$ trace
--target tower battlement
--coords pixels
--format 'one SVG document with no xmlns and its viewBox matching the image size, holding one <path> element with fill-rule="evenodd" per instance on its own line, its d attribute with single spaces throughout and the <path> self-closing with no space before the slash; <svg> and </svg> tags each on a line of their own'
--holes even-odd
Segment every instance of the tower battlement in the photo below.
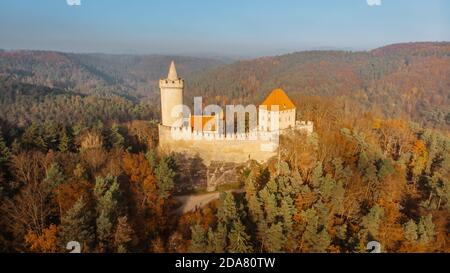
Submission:
<svg viewBox="0 0 450 273">
<path fill-rule="evenodd" d="M 159 85 L 161 89 L 174 88 L 183 89 L 184 87 L 184 80 L 180 78 L 175 80 L 164 79 L 160 79 L 159 84 Z"/>
</svg>

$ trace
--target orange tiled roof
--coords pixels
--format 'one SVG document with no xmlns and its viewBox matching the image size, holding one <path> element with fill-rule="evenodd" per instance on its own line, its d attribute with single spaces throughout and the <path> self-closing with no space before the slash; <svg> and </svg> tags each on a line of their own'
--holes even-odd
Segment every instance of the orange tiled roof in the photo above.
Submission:
<svg viewBox="0 0 450 273">
<path fill-rule="evenodd" d="M 279 89 L 274 89 L 264 101 L 260 106 L 265 107 L 263 106 L 267 107 L 267 110 L 271 111 L 272 107 L 273 106 L 278 105 L 280 111 L 282 111 L 296 109 L 296 107 L 284 91 L 285 90 Z"/>
<path fill-rule="evenodd" d="M 197 131 L 202 131 L 206 129 L 210 129 L 207 131 L 216 131 L 216 124 L 213 120 L 215 119 L 215 116 L 196 116 L 192 115 L 190 118 L 191 126 L 191 128 Z M 196 118 L 201 119 L 202 125 L 201 123 L 201 128 L 203 129 L 200 129 L 198 124 L 195 124 L 194 125 L 194 121 Z M 198 121 L 199 120 L 195 121 L 198 122 Z M 211 123 L 208 122 L 212 121 L 211 122 Z M 212 126 L 209 125 L 212 124 Z"/>
</svg>

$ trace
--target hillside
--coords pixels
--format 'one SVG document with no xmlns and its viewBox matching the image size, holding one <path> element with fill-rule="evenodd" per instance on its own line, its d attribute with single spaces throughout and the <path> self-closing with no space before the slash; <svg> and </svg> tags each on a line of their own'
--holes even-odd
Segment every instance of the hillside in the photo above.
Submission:
<svg viewBox="0 0 450 273">
<path fill-rule="evenodd" d="M 107 96 L 103 96 L 87 95 L 70 91 L 33 84 L 21 83 L 11 79 L 6 80 L 0 77 L 0 128 L 15 129 L 7 133 L 15 134 L 17 129 L 27 128 L 33 124 L 63 124 L 67 126 L 71 126 L 77 124 L 81 124 L 85 126 L 91 126 L 99 123 L 116 122 L 122 122 L 134 120 L 147 120 L 158 119 L 159 109 L 144 100 L 140 102 L 132 100 L 122 96 L 111 95 Z"/>
<path fill-rule="evenodd" d="M 108 94 L 112 93 L 137 97 L 151 97 L 157 90 L 157 82 L 161 76 L 167 73 L 167 67 L 171 60 L 176 60 L 179 69 L 183 74 L 194 73 L 223 64 L 219 60 L 186 57 L 150 55 L 144 56 L 96 54 L 78 54 L 44 51 L 0 51 L 0 75 L 4 78 L 12 78 L 23 83 L 34 84 L 49 87 L 69 90 L 86 94 Z"/>
<path fill-rule="evenodd" d="M 355 102 L 367 110 L 389 117 L 407 117 L 428 127 L 450 129 L 450 43 L 412 43 L 391 45 L 367 52 L 311 51 L 238 62 L 188 77 L 189 86 L 186 96 L 203 95 L 209 102 L 226 103 L 232 100 L 245 103 L 260 103 L 271 89 L 282 86 L 298 105 L 304 96 L 342 97 Z"/>
<path fill-rule="evenodd" d="M 349 103 L 353 103 L 365 110 L 387 118 L 403 118 L 413 120 L 428 128 L 450 129 L 450 43 L 410 43 L 391 45 L 366 52 L 324 51 L 309 51 L 242 61 L 226 64 L 214 59 L 149 55 L 145 56 L 94 54 L 77 54 L 37 51 L 0 51 L 0 77 L 11 81 L 83 94 L 106 96 L 117 95 L 136 102 L 142 100 L 157 106 L 159 99 L 157 81 L 167 73 L 167 66 L 173 58 L 177 62 L 178 73 L 186 79 L 186 103 L 191 103 L 194 95 L 202 95 L 206 103 L 217 103 L 223 105 L 231 102 L 246 103 L 260 103 L 270 90 L 277 87 L 283 87 L 300 108 L 300 114 L 304 114 L 306 98 L 316 97 L 339 98 Z"/>
</svg>

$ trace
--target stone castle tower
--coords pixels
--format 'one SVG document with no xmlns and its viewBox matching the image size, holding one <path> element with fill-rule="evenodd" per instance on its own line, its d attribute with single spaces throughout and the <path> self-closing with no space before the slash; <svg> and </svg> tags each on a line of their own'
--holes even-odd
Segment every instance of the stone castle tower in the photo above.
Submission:
<svg viewBox="0 0 450 273">
<path fill-rule="evenodd" d="M 161 79 L 159 84 L 160 88 L 161 96 L 161 103 L 162 125 L 164 126 L 171 127 L 178 126 L 174 123 L 182 118 L 180 112 L 180 116 L 172 116 L 172 109 L 177 106 L 183 105 L 183 99 L 184 79 L 179 78 L 176 70 L 175 64 L 172 60 L 169 71 L 167 79 Z"/>
</svg>

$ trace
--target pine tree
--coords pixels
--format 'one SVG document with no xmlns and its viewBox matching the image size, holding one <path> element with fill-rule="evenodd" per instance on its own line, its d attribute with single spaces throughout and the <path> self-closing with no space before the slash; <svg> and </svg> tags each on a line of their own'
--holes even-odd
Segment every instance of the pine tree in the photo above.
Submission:
<svg viewBox="0 0 450 273">
<path fill-rule="evenodd" d="M 270 228 L 266 231 L 264 243 L 265 242 L 264 248 L 269 252 L 272 253 L 277 253 L 281 252 L 286 241 L 286 239 L 283 233 L 283 226 L 281 222 L 275 224 L 271 224 Z"/>
<path fill-rule="evenodd" d="M 117 248 L 117 252 L 122 253 L 128 252 L 129 243 L 131 242 L 134 235 L 134 232 L 130 225 L 128 224 L 128 220 L 126 216 L 118 217 L 118 221 L 114 237 L 114 243 Z"/>
<path fill-rule="evenodd" d="M 325 253 L 330 245 L 331 243 L 331 237 L 328 232 L 324 227 L 317 235 L 317 239 L 311 250 L 314 252 L 319 253 Z"/>
<path fill-rule="evenodd" d="M 68 133 L 66 129 L 63 129 L 63 130 L 59 138 L 59 141 L 58 150 L 62 152 L 71 152 L 73 149 L 73 143 L 72 136 Z"/>
<path fill-rule="evenodd" d="M 209 228 L 207 236 L 208 238 L 208 252 L 215 253 L 224 253 L 227 245 L 227 230 L 226 226 L 222 223 L 219 223 L 215 231 L 212 230 L 214 229 Z"/>
<path fill-rule="evenodd" d="M 367 215 L 362 218 L 362 225 L 364 228 L 372 238 L 377 239 L 378 235 L 379 228 L 381 221 L 381 220 L 384 216 L 384 209 L 378 205 L 374 205 L 371 209 Z"/>
<path fill-rule="evenodd" d="M 67 243 L 71 241 L 76 241 L 80 243 L 84 248 L 92 246 L 95 237 L 94 228 L 94 219 L 83 198 L 79 198 L 74 205 L 66 214 L 62 219 L 62 235 L 61 233 L 62 243 L 64 248 Z"/>
<path fill-rule="evenodd" d="M 94 195 L 96 199 L 97 203 L 97 212 L 99 215 L 102 210 L 111 213 L 116 213 L 118 208 L 118 204 L 121 194 L 119 188 L 119 184 L 116 177 L 109 175 L 105 178 L 97 177 L 94 188 Z"/>
<path fill-rule="evenodd" d="M 0 166 L 1 166 L 6 162 L 7 162 L 9 158 L 10 152 L 4 140 L 0 129 Z"/>
<path fill-rule="evenodd" d="M 306 223 L 306 227 L 304 232 L 302 236 L 302 239 L 307 246 L 305 249 L 311 252 L 320 253 L 325 252 L 329 246 L 331 242 L 331 238 L 327 231 L 326 231 L 325 227 L 319 225 L 319 217 L 315 209 L 309 209 L 302 212 L 302 217 Z"/>
<path fill-rule="evenodd" d="M 108 138 L 110 143 L 113 148 L 123 148 L 125 143 L 125 139 L 121 133 L 120 132 L 120 127 L 116 124 L 114 124 L 111 129 L 111 131 Z"/>
<path fill-rule="evenodd" d="M 319 187 L 323 177 L 323 166 L 321 162 L 317 162 L 317 164 L 313 171 L 311 180 L 314 188 L 318 188 Z"/>
<path fill-rule="evenodd" d="M 266 215 L 266 219 L 267 223 L 274 223 L 278 214 L 279 209 L 278 211 L 277 201 L 275 196 L 276 195 L 272 193 L 268 195 L 267 196 L 264 200 L 263 199 L 265 206 L 264 204 Z"/>
<path fill-rule="evenodd" d="M 237 211 L 234 197 L 232 193 L 226 193 L 222 192 L 220 195 L 220 204 L 217 213 L 217 217 L 219 221 L 228 225 L 232 224 L 232 223 L 240 217 L 238 217 L 238 213 Z"/>
<path fill-rule="evenodd" d="M 111 244 L 112 239 L 113 235 L 113 226 L 116 224 L 119 211 L 118 210 L 118 204 L 120 196 L 119 185 L 116 177 L 110 176 L 105 177 L 107 178 L 97 178 L 96 183 L 94 187 L 94 195 L 96 199 L 97 203 L 97 217 L 96 221 L 97 233 L 102 248 L 108 248 Z"/>
<path fill-rule="evenodd" d="M 411 218 L 404 226 L 404 231 L 405 237 L 408 241 L 413 242 L 414 242 L 418 239 L 417 228 L 417 224 Z"/>
<path fill-rule="evenodd" d="M 6 190 L 3 184 L 6 166 L 5 165 L 7 164 L 5 164 L 9 159 L 10 152 L 5 142 L 1 133 L 1 127 L 0 129 L 0 199 L 6 191 Z"/>
<path fill-rule="evenodd" d="M 188 250 L 192 253 L 203 253 L 205 252 L 207 247 L 207 243 L 206 236 L 204 228 L 200 225 L 196 225 L 191 227 L 191 243 Z"/>
<path fill-rule="evenodd" d="M 287 234 L 292 234 L 293 230 L 293 216 L 295 215 L 296 211 L 291 197 L 287 196 L 281 202 L 280 214 L 282 215 L 286 235 Z"/>
<path fill-rule="evenodd" d="M 163 199 L 167 199 L 171 194 L 174 187 L 175 179 L 176 174 L 174 169 L 172 168 L 171 159 L 167 157 L 161 160 L 155 170 L 155 175 L 157 183 L 158 195 L 159 197 Z"/>
<path fill-rule="evenodd" d="M 245 185 L 245 195 L 251 219 L 254 223 L 256 223 L 263 218 L 263 212 L 259 198 L 256 186 L 256 182 L 253 176 L 251 174 L 247 179 Z"/>
<path fill-rule="evenodd" d="M 278 211 L 277 200 L 275 194 L 276 193 L 271 191 L 266 187 L 259 192 L 259 193 L 262 203 L 263 201 L 263 206 L 265 213 L 265 221 L 270 224 L 271 223 L 275 222 L 276 218 L 278 215 L 279 209 Z"/>
<path fill-rule="evenodd" d="M 420 243 L 425 245 L 435 240 L 435 228 L 434 224 L 432 220 L 432 216 L 431 214 L 427 216 L 426 217 L 422 216 L 419 221 L 419 223 L 417 227 L 417 232 L 419 237 L 419 241 Z"/>
<path fill-rule="evenodd" d="M 230 243 L 227 249 L 230 253 L 250 253 L 254 250 L 250 242 L 250 236 L 245 232 L 245 228 L 242 224 L 240 220 L 236 220 L 238 221 L 234 221 L 232 228 L 228 236 L 229 241 Z"/>
<path fill-rule="evenodd" d="M 103 210 L 102 210 L 96 220 L 96 224 L 97 230 L 96 228 L 98 238 L 101 243 L 103 248 L 111 239 L 111 237 L 113 233 L 113 224 L 107 211 Z"/>
<path fill-rule="evenodd" d="M 45 182 L 51 191 L 52 190 L 56 188 L 60 185 L 64 183 L 66 180 L 66 178 L 58 163 L 53 163 L 47 171 L 46 174 Z"/>
<path fill-rule="evenodd" d="M 151 172 L 153 173 L 157 166 L 157 154 L 155 150 L 154 149 L 150 149 L 145 155 L 145 157 L 147 160 L 149 164 Z"/>
</svg>

